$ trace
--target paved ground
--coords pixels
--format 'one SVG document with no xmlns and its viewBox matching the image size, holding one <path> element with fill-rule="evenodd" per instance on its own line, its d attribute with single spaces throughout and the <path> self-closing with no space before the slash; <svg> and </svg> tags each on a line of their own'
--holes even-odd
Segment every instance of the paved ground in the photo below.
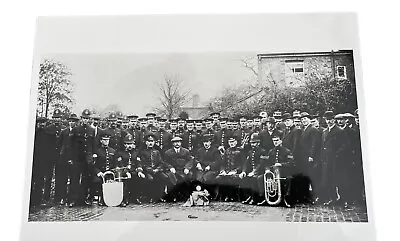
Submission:
<svg viewBox="0 0 400 241">
<path fill-rule="evenodd" d="M 354 206 L 347 208 L 299 205 L 293 208 L 258 206 L 245 205 L 240 203 L 228 202 L 215 202 L 206 207 L 182 207 L 182 203 L 170 203 L 148 204 L 139 205 L 131 204 L 124 208 L 120 207 L 102 207 L 95 205 L 91 207 L 79 207 L 69 208 L 64 206 L 42 207 L 32 209 L 29 215 L 29 221 L 132 221 L 144 221 L 149 220 L 153 221 L 157 220 L 164 221 L 184 221 L 197 220 L 204 221 L 208 220 L 219 221 L 245 221 L 249 220 L 260 221 L 304 222 L 368 222 L 366 208 Z"/>
</svg>

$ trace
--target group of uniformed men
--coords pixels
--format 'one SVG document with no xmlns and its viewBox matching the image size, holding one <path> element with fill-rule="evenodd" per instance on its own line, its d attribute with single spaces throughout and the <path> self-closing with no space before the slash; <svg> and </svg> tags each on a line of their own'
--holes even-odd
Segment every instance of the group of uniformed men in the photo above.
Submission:
<svg viewBox="0 0 400 241">
<path fill-rule="evenodd" d="M 270 117 L 265 111 L 254 117 L 240 116 L 235 119 L 221 118 L 220 113 L 213 113 L 207 118 L 201 120 L 165 119 L 150 113 L 140 119 L 137 115 L 124 116 L 120 113 L 112 113 L 104 120 L 85 109 L 79 119 L 74 113 L 65 120 L 61 120 L 61 111 L 56 108 L 50 121 L 38 116 L 36 123 L 31 192 L 31 205 L 48 205 L 54 177 L 55 188 L 54 203 L 73 207 L 77 205 L 91 205 L 95 202 L 104 206 L 101 184 L 107 170 L 124 176 L 124 198 L 121 206 L 125 206 L 130 202 L 171 202 L 186 200 L 196 185 L 201 186 L 209 191 L 214 199 L 226 201 L 241 201 L 242 203 L 264 205 L 266 201 L 265 196 L 264 172 L 278 166 L 281 170 L 281 175 L 286 178 L 282 183 L 285 206 L 292 206 L 297 203 L 317 203 L 327 205 L 335 204 L 346 205 L 364 200 L 364 190 L 358 112 L 335 115 L 332 111 L 327 111 L 321 116 L 315 116 L 296 110 L 291 113 L 276 111 Z"/>
</svg>

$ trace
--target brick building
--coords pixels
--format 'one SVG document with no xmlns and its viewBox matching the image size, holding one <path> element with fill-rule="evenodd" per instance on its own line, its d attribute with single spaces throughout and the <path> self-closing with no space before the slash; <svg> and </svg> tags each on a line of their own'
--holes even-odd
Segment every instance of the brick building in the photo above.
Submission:
<svg viewBox="0 0 400 241">
<path fill-rule="evenodd" d="M 210 109 L 206 106 L 201 106 L 200 101 L 200 96 L 196 94 L 192 96 L 192 102 L 190 106 L 184 106 L 180 109 L 185 112 L 188 113 L 189 119 L 201 119 L 208 116 L 209 110 Z"/>
<path fill-rule="evenodd" d="M 320 80 L 348 80 L 355 84 L 354 62 L 352 50 L 338 50 L 340 51 L 320 52 L 288 53 L 280 53 L 258 54 L 258 79 L 262 87 L 263 86 L 268 86 L 274 81 L 278 87 L 290 86 L 295 87 L 300 86 L 309 79 Z"/>
</svg>

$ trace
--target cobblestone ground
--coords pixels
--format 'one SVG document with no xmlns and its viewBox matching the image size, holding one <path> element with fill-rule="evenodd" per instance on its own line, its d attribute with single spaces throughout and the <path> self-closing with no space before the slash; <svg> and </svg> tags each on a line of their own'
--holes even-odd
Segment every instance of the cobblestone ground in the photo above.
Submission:
<svg viewBox="0 0 400 241">
<path fill-rule="evenodd" d="M 128 221 L 144 221 L 148 220 L 153 221 L 157 220 L 164 221 L 187 221 L 194 220 L 204 221 L 208 220 L 219 221 L 245 221 L 249 220 L 260 221 L 304 222 L 368 222 L 366 207 L 353 206 L 346 209 L 338 207 L 332 207 L 301 205 L 292 208 L 244 205 L 236 202 L 215 202 L 206 207 L 182 207 L 182 203 L 164 203 L 135 205 L 137 204 L 131 204 L 124 208 L 120 207 L 105 207 L 94 205 L 90 207 L 78 207 L 70 208 L 63 206 L 41 207 L 33 208 L 30 212 L 29 217 L 29 221 Z"/>
</svg>

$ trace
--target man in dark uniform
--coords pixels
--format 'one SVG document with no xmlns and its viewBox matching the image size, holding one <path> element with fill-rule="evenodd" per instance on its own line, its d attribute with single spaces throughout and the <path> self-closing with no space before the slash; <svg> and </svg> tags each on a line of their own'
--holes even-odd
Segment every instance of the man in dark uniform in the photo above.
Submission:
<svg viewBox="0 0 400 241">
<path fill-rule="evenodd" d="M 337 189 L 342 182 L 341 179 L 345 177 L 340 175 L 340 162 L 345 158 L 346 144 L 346 139 L 342 130 L 335 124 L 334 113 L 331 111 L 326 111 L 324 116 L 328 127 L 324 130 L 322 135 L 321 154 L 321 172 L 320 179 L 317 186 L 315 184 L 315 194 L 318 199 L 316 201 L 327 205 L 331 204 L 338 199 L 338 190 Z"/>
<path fill-rule="evenodd" d="M 352 189 L 354 193 L 354 198 L 355 198 L 354 202 L 357 203 L 365 202 L 365 198 L 364 177 L 363 169 L 362 154 L 361 148 L 360 131 L 359 123 L 358 108 L 354 113 L 354 124 L 352 128 L 354 130 L 355 134 L 355 139 L 353 140 L 354 144 L 353 146 L 354 148 L 354 157 L 353 172 L 354 181 L 352 187 Z"/>
<path fill-rule="evenodd" d="M 172 136 L 173 137 L 179 136 L 178 135 L 178 130 L 177 132 L 178 126 L 178 119 L 171 119 L 170 122 L 170 128 L 169 130 Z"/>
<path fill-rule="evenodd" d="M 177 125 L 178 125 L 175 136 L 173 137 L 176 137 L 177 136 L 182 138 L 185 134 L 186 132 L 185 128 L 186 122 L 185 120 L 181 118 L 177 118 L 176 121 L 177 119 Z"/>
<path fill-rule="evenodd" d="M 273 117 L 275 118 L 275 129 L 281 130 L 285 130 L 286 127 L 284 123 L 282 123 L 282 112 L 278 110 L 273 113 Z"/>
<path fill-rule="evenodd" d="M 231 133 L 232 132 L 227 129 L 227 118 L 221 118 L 220 121 L 220 130 L 215 133 L 214 136 L 213 145 L 222 153 L 226 152 L 225 151 L 228 147 L 228 141 L 227 139 L 228 137 Z"/>
<path fill-rule="evenodd" d="M 268 119 L 268 116 L 267 112 L 263 111 L 259 113 L 259 115 L 261 119 L 261 129 L 264 130 L 267 128 L 266 123 Z"/>
<path fill-rule="evenodd" d="M 221 116 L 222 115 L 218 112 L 214 112 L 210 114 L 210 118 L 212 119 L 212 128 L 214 132 L 216 132 L 220 130 L 220 125 L 219 120 Z"/>
<path fill-rule="evenodd" d="M 242 149 L 246 149 L 247 151 L 250 147 L 249 142 L 248 142 L 252 133 L 250 132 L 252 131 L 247 128 L 247 120 L 246 116 L 243 115 L 239 117 L 239 121 L 240 127 L 235 133 L 235 134 L 238 138 L 238 144 L 241 148 Z"/>
<path fill-rule="evenodd" d="M 174 174 L 177 180 L 175 185 L 170 187 L 169 190 L 172 190 L 171 197 L 180 200 L 186 200 L 189 196 L 191 191 L 191 182 L 193 178 L 193 174 L 192 170 L 193 166 L 193 159 L 188 149 L 182 147 L 182 138 L 177 136 L 171 140 L 173 147 L 165 152 L 165 157 L 164 161 L 172 174 Z"/>
<path fill-rule="evenodd" d="M 146 132 L 150 132 L 155 133 L 159 130 L 155 127 L 154 123 L 155 125 L 155 120 L 156 114 L 154 113 L 147 113 L 146 115 L 147 121 Z"/>
<path fill-rule="evenodd" d="M 196 141 L 196 136 L 194 128 L 194 120 L 187 120 L 187 131 L 185 131 L 182 137 L 182 147 L 186 148 L 187 149 L 192 153 L 195 153 L 192 151 L 194 151 L 196 146 L 195 139 Z"/>
<path fill-rule="evenodd" d="M 97 148 L 93 153 L 93 161 L 89 163 L 90 167 L 92 171 L 93 181 L 93 194 L 99 196 L 98 205 L 103 206 L 104 202 L 103 194 L 101 186 L 102 185 L 105 172 L 114 170 L 116 166 L 115 158 L 116 150 L 109 146 L 111 135 L 107 130 L 100 133 L 100 140 L 101 146 Z"/>
<path fill-rule="evenodd" d="M 42 158 L 43 163 L 41 166 L 42 173 L 44 178 L 44 187 L 43 200 L 42 204 L 47 205 L 50 200 L 51 185 L 54 171 L 55 165 L 59 158 L 60 151 L 58 148 L 57 143 L 61 133 L 62 129 L 64 128 L 61 123 L 61 112 L 59 109 L 55 109 L 52 117 L 53 123 L 46 127 L 45 126 L 44 132 L 46 136 L 46 146 L 47 150 L 45 154 L 43 160 Z"/>
<path fill-rule="evenodd" d="M 212 145 L 212 136 L 207 135 L 203 135 L 202 139 L 203 147 L 199 148 L 195 156 L 195 171 L 194 169 L 196 180 L 204 185 L 206 189 L 210 191 L 214 198 L 217 196 L 215 183 L 215 177 L 219 174 L 218 166 L 221 161 L 221 155 L 218 149 Z"/>
<path fill-rule="evenodd" d="M 47 152 L 46 140 L 46 136 L 44 130 L 46 123 L 47 119 L 44 117 L 37 117 L 36 121 L 34 145 L 33 157 L 32 172 L 31 186 L 30 201 L 30 206 L 32 207 L 40 204 L 42 199 L 43 192 L 44 179 L 40 165 L 43 164 L 43 160 L 45 160 L 45 156 Z"/>
<path fill-rule="evenodd" d="M 253 119 L 253 126 L 254 124 L 253 133 L 257 132 L 258 133 L 260 133 L 262 131 L 262 127 L 261 118 L 260 116 L 254 116 Z"/>
<path fill-rule="evenodd" d="M 299 167 L 300 172 L 304 175 L 304 181 L 299 189 L 303 190 L 304 195 L 301 201 L 308 202 L 313 202 L 313 186 L 317 184 L 318 180 L 318 165 L 317 154 L 319 150 L 317 150 L 318 144 L 319 133 L 317 129 L 311 125 L 311 118 L 310 114 L 306 112 L 301 112 L 301 118 L 303 129 L 302 134 L 300 140 L 300 159 L 297 163 Z"/>
<path fill-rule="evenodd" d="M 231 135 L 227 137 L 229 146 L 226 151 L 222 158 L 221 163 L 217 166 L 219 166 L 219 173 L 216 178 L 216 182 L 218 186 L 220 195 L 222 200 L 227 201 L 235 201 L 239 200 L 239 190 L 240 180 L 238 175 L 241 171 L 243 164 L 244 157 L 243 156 L 244 152 L 237 146 L 238 142 L 238 137 L 231 133 Z"/>
<path fill-rule="evenodd" d="M 60 157 L 56 163 L 55 172 L 55 202 L 61 205 L 65 205 L 67 200 L 67 185 L 68 179 L 71 175 L 72 156 L 70 138 L 70 134 L 72 130 L 76 125 L 78 123 L 79 119 L 76 114 L 70 114 L 67 120 L 68 120 L 69 126 L 61 131 L 60 137 L 59 137 L 57 145 L 57 149 L 60 150 Z"/>
<path fill-rule="evenodd" d="M 142 173 L 142 169 L 139 156 L 138 157 L 139 152 L 135 148 L 135 141 L 132 135 L 129 134 L 124 137 L 124 150 L 118 151 L 115 157 L 116 161 L 116 165 L 118 169 L 120 176 L 128 178 L 124 182 L 124 195 L 123 201 L 121 204 L 122 207 L 126 207 L 130 200 L 134 200 L 138 203 L 141 203 L 139 198 L 140 196 L 139 189 L 140 191 L 141 178 L 144 178 L 144 174 Z"/>
<path fill-rule="evenodd" d="M 272 134 L 272 139 L 274 144 L 274 148 L 269 151 L 266 159 L 262 159 L 257 171 L 255 172 L 261 174 L 257 176 L 257 181 L 259 189 L 259 195 L 264 197 L 264 199 L 256 205 L 263 205 L 267 203 L 267 201 L 265 198 L 265 190 L 264 171 L 269 170 L 275 172 L 274 168 L 279 168 L 280 176 L 285 180 L 279 180 L 281 183 L 281 190 L 282 198 L 284 202 L 287 207 L 291 207 L 294 203 L 294 199 L 291 194 L 292 177 L 294 173 L 294 169 L 295 165 L 291 151 L 289 149 L 282 146 L 282 141 L 283 133 L 281 130 L 277 130 Z"/>
<path fill-rule="evenodd" d="M 108 116 L 109 127 L 104 130 L 109 133 L 111 135 L 110 138 L 109 146 L 115 150 L 117 151 L 121 149 L 123 149 L 123 139 L 127 132 L 118 128 L 117 122 L 118 120 L 116 114 L 112 113 Z"/>
<path fill-rule="evenodd" d="M 148 199 L 149 202 L 160 201 L 164 201 L 165 190 L 167 185 L 170 185 L 170 177 L 173 178 L 173 175 L 169 176 L 165 173 L 166 165 L 163 161 L 160 153 L 155 147 L 156 137 L 154 133 L 147 133 L 144 139 L 145 141 L 145 147 L 139 152 L 139 156 L 145 177 L 145 184 L 143 185 L 144 189 L 142 191 Z"/>
<path fill-rule="evenodd" d="M 206 136 L 210 138 L 212 139 L 210 140 L 214 140 L 215 131 L 213 130 L 213 126 L 212 122 L 213 120 L 209 118 L 208 118 L 206 119 L 205 120 L 205 125 L 206 129 L 203 131 L 202 136 Z"/>
<path fill-rule="evenodd" d="M 274 117 L 270 117 L 267 119 L 266 126 L 267 124 L 267 129 L 264 130 L 259 133 L 260 143 L 261 148 L 263 148 L 268 154 L 268 151 L 274 147 L 272 139 L 272 135 L 275 129 L 276 123 Z"/>
<path fill-rule="evenodd" d="M 90 196 L 91 188 L 91 175 L 89 170 L 88 163 L 92 163 L 92 155 L 96 145 L 95 146 L 94 130 L 89 124 L 89 119 L 91 114 L 89 110 L 85 109 L 82 113 L 81 118 L 81 123 L 79 124 L 70 131 L 70 137 L 72 160 L 71 173 L 70 184 L 69 207 L 73 207 L 77 204 L 83 203 L 85 201 L 89 206 L 91 203 L 91 194 Z"/>
<path fill-rule="evenodd" d="M 195 120 L 195 137 L 193 142 L 194 146 L 194 152 L 192 153 L 197 153 L 197 150 L 203 146 L 202 140 L 203 126 L 202 120 Z"/>
<path fill-rule="evenodd" d="M 260 199 L 258 191 L 257 180 L 257 176 L 263 173 L 258 173 L 259 170 L 262 170 L 259 167 L 262 158 L 266 158 L 267 153 L 260 145 L 260 139 L 259 134 L 253 133 L 250 138 L 251 149 L 245 153 L 244 159 L 244 163 L 242 168 L 242 172 L 239 174 L 240 182 L 240 188 L 242 193 L 241 195 L 243 200 L 242 204 L 256 204 Z"/>
<path fill-rule="evenodd" d="M 294 154 L 299 152 L 299 139 L 301 136 L 301 130 L 296 128 L 294 124 L 293 118 L 291 117 L 290 113 L 285 113 L 283 116 L 283 123 L 285 124 L 286 128 L 284 131 L 284 133 L 282 141 L 282 145 L 287 148 L 296 156 L 296 154 Z"/>
<path fill-rule="evenodd" d="M 130 115 L 126 117 L 130 120 L 129 121 L 128 129 L 126 130 L 127 134 L 125 136 L 128 134 L 131 135 L 133 143 L 133 149 L 138 150 L 142 147 L 142 135 L 140 131 L 140 130 L 137 129 L 137 120 L 138 116 L 136 115 Z"/>
<path fill-rule="evenodd" d="M 162 118 L 159 119 L 160 126 L 159 130 L 156 132 L 157 138 L 156 144 L 160 151 L 162 156 L 163 157 L 165 153 L 168 149 L 172 148 L 171 140 L 173 139 L 172 134 L 168 132 L 165 128 L 165 125 L 166 119 Z"/>
</svg>

